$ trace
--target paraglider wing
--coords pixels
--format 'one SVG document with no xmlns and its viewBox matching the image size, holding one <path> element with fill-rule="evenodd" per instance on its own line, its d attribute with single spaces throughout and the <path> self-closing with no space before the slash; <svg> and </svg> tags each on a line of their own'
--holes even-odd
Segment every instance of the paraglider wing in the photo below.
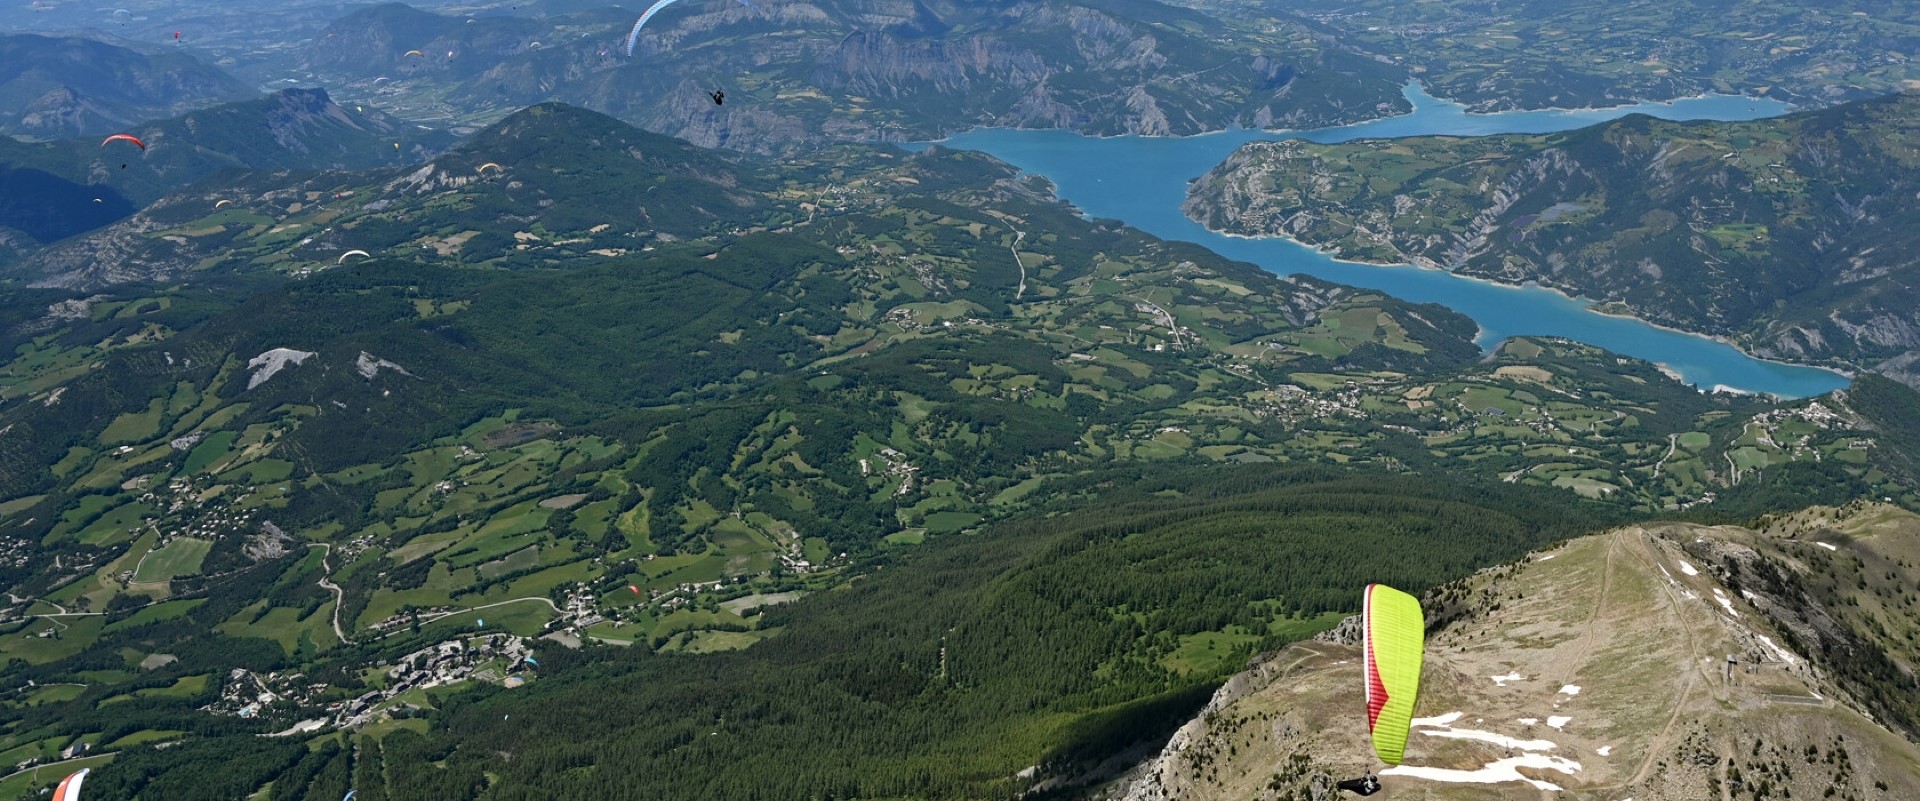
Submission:
<svg viewBox="0 0 1920 801">
<path fill-rule="evenodd" d="M 140 150 L 145 151 L 147 147 L 142 140 L 129 134 L 119 133 L 107 137 L 101 142 L 101 147 L 105 147 L 108 144 L 115 141 L 126 141 L 138 146 Z"/>
<path fill-rule="evenodd" d="M 215 210 L 225 205 L 230 205 L 234 202 L 229 199 L 223 199 L 216 202 L 214 206 Z"/>
<path fill-rule="evenodd" d="M 342 801 L 349 801 L 353 798 L 357 791 L 357 789 L 350 789 L 343 798 Z"/>
<path fill-rule="evenodd" d="M 641 590 L 635 585 L 629 584 L 627 588 L 637 595 L 641 594 Z"/>
<path fill-rule="evenodd" d="M 626 42 L 626 52 L 628 56 L 632 56 L 641 30 L 650 18 L 667 6 L 679 0 L 659 0 L 643 12 L 632 28 Z M 739 0 L 743 4 L 758 11 L 757 6 L 747 0 Z"/>
<path fill-rule="evenodd" d="M 341 264 L 345 262 L 347 258 L 356 254 L 370 259 L 370 254 L 364 250 L 355 249 L 347 251 L 340 256 L 336 263 Z"/>
<path fill-rule="evenodd" d="M 412 49 L 403 54 L 403 58 L 411 56 L 417 56 L 425 58 L 425 53 L 417 49 Z"/>
<path fill-rule="evenodd" d="M 503 167 L 497 163 L 491 162 L 483 164 L 476 168 L 476 173 L 483 173 L 486 169 L 491 168 L 495 169 L 497 171 L 503 171 Z"/>
<path fill-rule="evenodd" d="M 68 776 L 58 785 L 52 797 L 52 801 L 78 801 L 82 783 L 89 772 L 91 768 L 84 768 Z"/>
<path fill-rule="evenodd" d="M 1363 643 L 1368 722 L 1376 754 L 1387 765 L 1401 764 L 1417 696 L 1424 649 L 1424 618 L 1418 599 L 1380 583 L 1367 586 L 1364 603 Z"/>
</svg>

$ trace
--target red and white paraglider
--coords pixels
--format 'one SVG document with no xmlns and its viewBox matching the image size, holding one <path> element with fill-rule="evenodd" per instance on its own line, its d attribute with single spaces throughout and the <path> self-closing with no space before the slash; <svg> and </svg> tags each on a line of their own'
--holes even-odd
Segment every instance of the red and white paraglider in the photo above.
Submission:
<svg viewBox="0 0 1920 801">
<path fill-rule="evenodd" d="M 86 775 L 90 772 L 90 768 L 84 768 L 70 775 L 58 785 L 52 797 L 52 801 L 78 801 L 81 787 Z"/>
</svg>

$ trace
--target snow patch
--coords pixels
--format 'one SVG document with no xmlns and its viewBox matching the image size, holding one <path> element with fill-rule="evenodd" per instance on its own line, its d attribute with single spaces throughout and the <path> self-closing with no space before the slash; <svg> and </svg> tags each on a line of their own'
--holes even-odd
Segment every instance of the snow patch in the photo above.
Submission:
<svg viewBox="0 0 1920 801">
<path fill-rule="evenodd" d="M 1798 659 L 1793 653 L 1780 646 L 1767 636 L 1755 634 L 1775 660 L 1789 664 L 1798 663 Z"/>
<path fill-rule="evenodd" d="M 1551 741 L 1540 739 L 1518 739 L 1492 732 L 1473 729 L 1443 728 L 1422 730 L 1421 734 L 1435 737 L 1486 742 L 1506 748 L 1524 751 L 1544 751 L 1556 749 L 1557 744 Z"/>
<path fill-rule="evenodd" d="M 1549 716 L 1547 719 L 1548 726 L 1557 730 L 1563 730 L 1564 725 L 1571 721 L 1573 717 L 1567 716 Z"/>
<path fill-rule="evenodd" d="M 1737 618 L 1739 614 L 1733 605 L 1730 599 L 1720 587 L 1714 587 L 1713 592 L 1716 601 L 1722 605 L 1730 616 Z"/>
<path fill-rule="evenodd" d="M 1831 544 L 1824 542 L 1816 542 L 1815 544 L 1830 551 L 1838 551 L 1837 547 Z"/>
<path fill-rule="evenodd" d="M 1577 685 L 1565 685 L 1559 690 L 1559 694 L 1563 694 L 1571 696 L 1578 695 L 1581 691 L 1581 687 Z"/>
<path fill-rule="evenodd" d="M 1542 790 L 1559 791 L 1564 789 L 1549 782 L 1530 778 L 1520 773 L 1519 768 L 1557 771 L 1571 775 L 1582 769 L 1580 763 L 1565 758 L 1540 754 L 1527 754 L 1520 756 L 1496 760 L 1477 770 L 1462 770 L 1401 765 L 1381 770 L 1380 775 L 1400 775 L 1440 782 L 1486 784 L 1513 782 L 1524 782 Z"/>
<path fill-rule="evenodd" d="M 1700 572 L 1688 562 L 1684 560 L 1678 560 L 1679 565 L 1682 572 L 1689 576 L 1698 576 Z"/>
<path fill-rule="evenodd" d="M 1539 718 L 1526 717 L 1528 718 L 1518 718 L 1516 721 L 1529 726 L 1535 725 L 1539 722 Z"/>
<path fill-rule="evenodd" d="M 1601 756 L 1608 756 L 1614 746 L 1608 745 L 1596 748 L 1596 753 Z"/>
<path fill-rule="evenodd" d="M 1410 726 L 1431 727 L 1443 727 L 1448 726 L 1465 716 L 1463 712 L 1451 712 L 1436 717 L 1420 718 L 1413 718 L 1410 722 Z"/>
<path fill-rule="evenodd" d="M 1501 676 L 1494 676 L 1488 677 L 1500 687 L 1505 687 L 1508 682 L 1519 681 L 1525 680 L 1525 677 L 1513 670 L 1509 674 Z"/>
<path fill-rule="evenodd" d="M 259 355 L 248 361 L 248 368 L 257 368 L 250 378 L 247 388 L 252 389 L 268 380 L 283 369 L 289 364 L 298 365 L 308 358 L 315 356 L 316 352 L 308 352 L 284 348 L 275 348 Z"/>
</svg>

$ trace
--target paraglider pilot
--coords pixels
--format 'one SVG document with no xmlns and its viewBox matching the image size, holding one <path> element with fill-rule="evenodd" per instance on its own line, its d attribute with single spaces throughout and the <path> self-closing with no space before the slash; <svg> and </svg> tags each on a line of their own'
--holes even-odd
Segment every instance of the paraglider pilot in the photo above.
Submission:
<svg viewBox="0 0 1920 801">
<path fill-rule="evenodd" d="M 1337 783 L 1338 789 L 1351 792 L 1361 796 L 1369 796 L 1379 791 L 1381 786 L 1376 776 L 1370 773 L 1361 778 L 1344 780 Z"/>
<path fill-rule="evenodd" d="M 716 105 L 723 105 L 725 94 L 723 90 L 717 90 L 709 93 L 710 96 Z"/>
</svg>

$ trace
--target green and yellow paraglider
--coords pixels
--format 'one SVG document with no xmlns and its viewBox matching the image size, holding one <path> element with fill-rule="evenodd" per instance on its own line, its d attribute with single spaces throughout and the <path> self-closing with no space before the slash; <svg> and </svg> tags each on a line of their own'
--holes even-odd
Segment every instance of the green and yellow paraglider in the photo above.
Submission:
<svg viewBox="0 0 1920 801">
<path fill-rule="evenodd" d="M 1389 767 L 1402 763 L 1418 694 L 1424 650 L 1424 616 L 1417 598 L 1382 584 L 1371 584 L 1366 588 L 1363 604 L 1363 664 L 1367 720 L 1375 756 Z M 1339 788 L 1367 797 L 1380 789 L 1379 779 L 1370 773 L 1363 778 L 1339 781 Z"/>
</svg>

